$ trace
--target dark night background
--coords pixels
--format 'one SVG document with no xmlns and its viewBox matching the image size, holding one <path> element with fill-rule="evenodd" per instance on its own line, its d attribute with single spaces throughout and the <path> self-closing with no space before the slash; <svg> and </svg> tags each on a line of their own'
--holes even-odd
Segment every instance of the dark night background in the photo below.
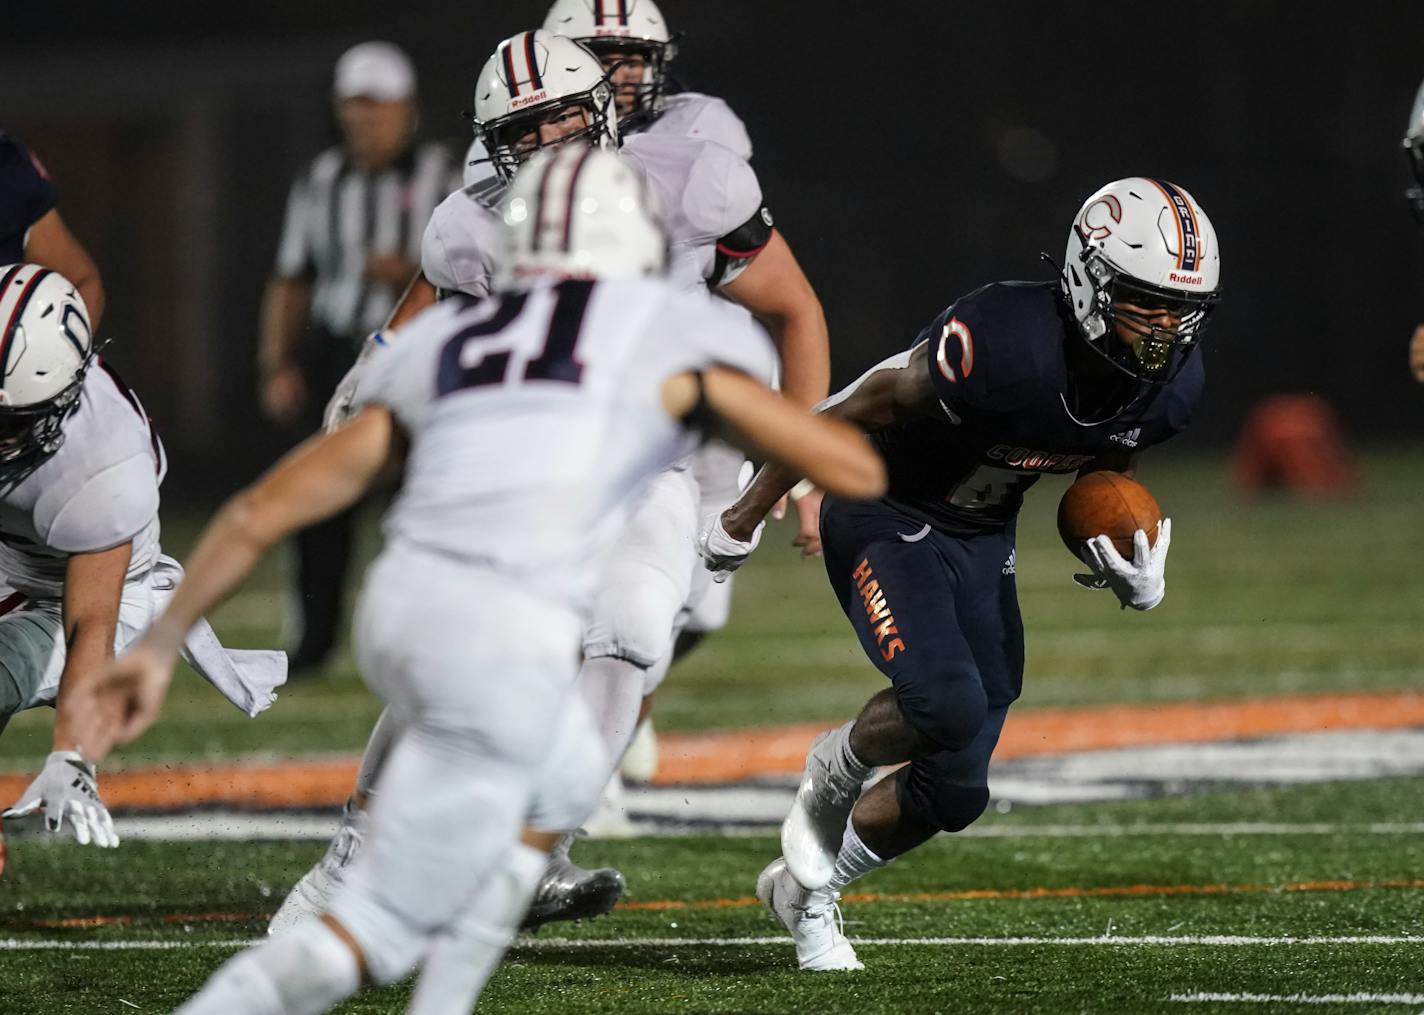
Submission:
<svg viewBox="0 0 1424 1015">
<path fill-rule="evenodd" d="M 1401 196 L 1409 175 L 1398 145 L 1424 68 L 1424 5 L 1249 1 L 1226 4 L 1003 4 L 662 2 L 664 13 L 685 38 L 675 71 L 687 86 L 723 96 L 748 124 L 768 202 L 827 307 L 837 385 L 910 339 L 920 325 L 958 295 L 992 279 L 1045 276 L 1040 249 L 1060 258 L 1073 212 L 1102 183 L 1129 174 L 1162 175 L 1188 187 L 1212 216 L 1222 242 L 1224 303 L 1208 334 L 1208 396 L 1185 445 L 1226 446 L 1254 400 L 1277 391 L 1314 391 L 1331 400 L 1359 440 L 1404 440 L 1424 435 L 1424 393 L 1407 378 L 1404 344 L 1424 309 L 1424 243 Z M 175 461 L 168 496 L 224 491 L 253 475 L 282 445 L 256 412 L 254 362 L 259 294 L 274 254 L 286 189 L 296 168 L 335 138 L 328 103 L 331 63 L 348 44 L 383 37 L 407 47 L 421 72 L 424 135 L 465 142 L 470 86 L 498 40 L 543 21 L 544 2 L 454 5 L 422 1 L 221 5 L 78 2 L 26 6 L 0 39 L 0 124 L 38 149 L 59 184 L 62 213 L 98 260 L 108 289 L 110 353 L 157 417 Z"/>
</svg>

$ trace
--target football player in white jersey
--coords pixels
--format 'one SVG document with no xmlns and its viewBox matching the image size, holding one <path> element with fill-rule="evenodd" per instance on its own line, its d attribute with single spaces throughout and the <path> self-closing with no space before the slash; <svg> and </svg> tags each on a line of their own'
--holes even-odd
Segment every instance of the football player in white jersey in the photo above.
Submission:
<svg viewBox="0 0 1424 1015">
<path fill-rule="evenodd" d="M 725 145 L 746 161 L 752 159 L 752 145 L 744 123 L 723 99 L 697 92 L 669 90 L 670 68 L 678 48 L 660 9 L 650 0 L 555 0 L 542 26 L 545 31 L 573 39 L 588 47 L 602 62 L 614 91 L 620 134 L 626 137 L 640 132 L 659 133 L 708 140 Z M 464 184 L 498 187 L 499 182 L 482 139 L 474 138 L 465 157 Z"/>
<path fill-rule="evenodd" d="M 74 705 L 75 698 L 118 649 L 134 639 L 166 599 L 182 571 L 159 548 L 159 487 L 167 467 L 162 446 L 137 398 L 94 353 L 87 310 L 75 287 L 60 274 L 31 263 L 0 267 L 0 527 L 0 715 L 0 729 L 18 711 L 44 705 L 57 707 L 52 750 L 40 773 L 4 817 L 23 817 L 43 811 L 48 829 L 71 832 L 80 844 L 118 845 L 112 821 L 98 793 L 96 769 L 87 754 L 102 716 Z M 270 705 L 286 673 L 286 657 L 280 652 L 224 654 L 206 624 L 189 640 L 195 665 L 239 707 L 253 715 Z"/>
<path fill-rule="evenodd" d="M 746 162 L 723 145 L 674 136 L 636 134 L 620 147 L 665 209 L 671 284 L 694 293 L 717 292 L 763 321 L 779 350 L 782 395 L 808 408 L 824 397 L 829 384 L 829 352 L 822 308 L 786 242 L 772 226 L 755 174 Z M 738 494 L 737 476 L 744 458 L 722 448 L 658 479 L 636 511 L 600 588 L 585 641 L 581 681 L 615 760 L 633 736 L 643 698 L 657 687 L 670 663 L 676 629 L 712 583 L 694 553 L 699 518 L 725 508 Z M 620 139 L 613 89 L 597 59 L 578 42 L 540 30 L 518 34 L 501 43 L 480 72 L 475 97 L 477 125 L 500 177 L 507 179 L 535 150 L 576 139 L 615 149 Z M 425 233 L 422 260 L 424 275 L 392 318 L 400 322 L 439 290 L 479 297 L 487 293 L 499 259 L 498 224 L 479 188 L 464 188 L 438 205 Z M 360 845 L 364 798 L 374 784 L 396 729 L 390 716 L 383 716 L 368 742 L 347 816 L 328 853 L 294 888 L 272 922 L 274 932 L 321 906 Z M 530 922 L 607 913 L 623 892 L 623 879 L 615 870 L 584 871 L 567 861 L 567 838 L 556 853 Z M 772 364 L 761 380 L 772 379 Z"/>
<path fill-rule="evenodd" d="M 723 99 L 694 91 L 670 91 L 671 67 L 679 46 L 659 8 L 650 0 L 556 0 L 546 17 L 543 29 L 581 42 L 601 60 L 613 87 L 621 136 L 641 133 L 670 135 L 717 142 L 750 162 L 753 146 L 744 124 Z M 699 590 L 696 603 L 681 620 L 672 660 L 680 659 L 709 633 L 723 628 L 729 620 L 733 583 L 724 581 Z M 655 774 L 657 748 L 650 717 L 651 695 L 641 705 L 639 726 L 620 767 L 623 774 L 645 782 Z M 717 445 L 706 445 L 693 460 L 693 475 L 706 487 L 726 486 L 724 500 L 735 495 L 729 481 L 739 473 L 740 462 Z M 603 835 L 632 829 L 622 810 L 622 779 L 616 774 L 602 806 L 588 826 L 598 825 Z M 808 545 L 819 539 L 817 501 L 808 501 L 797 514 L 800 525 L 796 545 Z M 485 157 L 483 146 L 476 139 L 467 158 L 467 174 L 489 173 L 476 161 Z"/>
<path fill-rule="evenodd" d="M 187 626 L 232 591 L 274 541 L 352 504 L 387 470 L 404 462 L 404 484 L 385 521 L 386 546 L 365 583 L 356 626 L 357 652 L 365 678 L 406 723 L 378 783 L 369 840 L 328 909 L 228 962 L 181 1011 L 187 1015 L 319 1012 L 358 990 L 362 982 L 391 983 L 425 960 L 409 1012 L 467 1011 L 510 940 L 544 864 L 549 838 L 520 832 L 540 816 L 576 821 L 601 787 L 602 746 L 572 685 L 588 597 L 637 493 L 710 430 L 737 433 L 738 442 L 855 497 L 882 492 L 885 472 L 864 440 L 779 398 L 752 378 L 772 356 L 763 333 L 742 315 L 661 281 L 667 247 L 638 174 L 618 156 L 580 145 L 541 154 L 516 180 L 501 209 L 509 248 L 490 299 L 454 298 L 422 314 L 370 363 L 362 409 L 347 426 L 309 441 L 227 505 L 203 535 L 172 602 L 146 635 L 107 672 L 91 700 L 123 706 L 126 719 L 110 733 L 124 742 L 153 721 Z"/>
</svg>

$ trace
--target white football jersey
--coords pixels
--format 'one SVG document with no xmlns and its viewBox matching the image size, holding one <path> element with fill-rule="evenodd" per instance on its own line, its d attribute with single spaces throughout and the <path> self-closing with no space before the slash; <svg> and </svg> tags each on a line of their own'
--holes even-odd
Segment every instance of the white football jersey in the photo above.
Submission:
<svg viewBox="0 0 1424 1015">
<path fill-rule="evenodd" d="M 492 177 L 485 181 L 469 185 L 451 194 L 437 206 L 426 226 L 422 241 L 421 270 L 426 279 L 443 294 L 461 293 L 480 299 L 488 294 L 496 259 L 502 248 L 501 223 L 492 209 L 502 195 L 504 186 L 498 179 Z"/>
<path fill-rule="evenodd" d="M 132 538 L 134 544 L 127 577 L 131 580 L 148 573 L 159 557 L 159 487 L 167 467 L 162 448 L 137 398 L 99 361 L 88 370 L 77 409 L 63 423 L 64 440 L 58 451 L 16 485 L 0 488 L 0 580 L 33 598 L 54 598 L 63 594 L 68 558 L 71 554 L 109 549 Z"/>
<path fill-rule="evenodd" d="M 756 375 L 764 374 L 775 354 L 763 330 L 719 301 L 678 291 L 660 278 L 629 278 L 600 281 L 577 280 L 479 301 L 456 296 L 421 313 L 370 360 L 359 399 L 388 406 L 412 439 L 404 482 L 384 524 L 388 539 L 503 572 L 546 595 L 584 607 L 603 556 L 620 530 L 631 503 L 655 474 L 691 451 L 697 438 L 667 415 L 660 400 L 663 381 L 679 373 L 720 363 Z"/>
<path fill-rule="evenodd" d="M 753 153 L 751 141 L 743 122 L 723 99 L 697 92 L 679 92 L 666 97 L 663 113 L 649 124 L 642 133 L 675 135 L 716 142 L 730 149 L 744 160 L 750 161 Z"/>
<path fill-rule="evenodd" d="M 619 152 L 643 173 L 658 202 L 670 240 L 669 281 L 683 290 L 704 290 L 715 266 L 717 240 L 742 226 L 761 211 L 762 193 L 756 175 L 748 163 L 723 145 L 670 134 L 640 133 L 627 138 Z M 452 194 L 436 208 L 427 227 L 422 248 L 422 271 L 437 289 L 480 297 L 486 294 L 495 259 L 499 254 L 499 222 L 491 211 L 501 195 L 487 183 L 477 183 Z M 719 281 L 724 285 L 737 276 L 734 267 Z"/>
</svg>

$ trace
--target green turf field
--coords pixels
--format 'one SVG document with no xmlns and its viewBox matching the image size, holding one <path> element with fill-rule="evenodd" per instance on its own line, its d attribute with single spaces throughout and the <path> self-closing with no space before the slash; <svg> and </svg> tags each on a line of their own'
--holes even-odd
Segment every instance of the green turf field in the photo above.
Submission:
<svg viewBox="0 0 1424 1015">
<path fill-rule="evenodd" d="M 943 837 L 853 887 L 874 897 L 842 907 L 851 938 L 897 942 L 861 945 L 865 973 L 800 974 L 769 916 L 745 899 L 776 846 L 771 837 L 650 839 L 583 844 L 584 861 L 617 862 L 628 874 L 632 902 L 671 901 L 686 907 L 616 913 L 601 920 L 549 929 L 520 945 L 490 985 L 482 1012 L 1049 1012 L 1420 1011 L 1424 1002 L 1250 1005 L 1172 1002 L 1173 994 L 1424 995 L 1424 839 L 1419 822 L 1424 779 L 1398 779 L 1086 806 L 1053 806 L 985 816 L 974 837 Z M 114 853 L 28 841 L 15 842 L 0 901 L 0 971 L 4 1012 L 169 1011 L 242 941 L 261 932 L 260 918 L 321 849 L 313 843 L 128 843 Z M 398 1012 L 407 988 L 398 985 L 336 1010 L 347 1012 Z M 44 921 L 96 915 L 132 916 L 132 923 L 100 929 L 55 929 Z"/>
<path fill-rule="evenodd" d="M 491 985 L 482 1010 L 518 1012 L 887 1012 L 1424 1011 L 1424 780 L 1403 778 L 1089 805 L 1059 805 L 988 814 L 967 836 L 942 838 L 853 887 L 872 896 L 845 905 L 846 926 L 868 967 L 864 974 L 799 974 L 775 923 L 749 900 L 758 870 L 777 851 L 773 838 L 692 836 L 583 844 L 581 860 L 624 868 L 633 903 L 675 902 L 672 908 L 626 910 L 588 924 L 553 929 L 519 946 Z M 1424 456 L 1380 453 L 1366 459 L 1362 490 L 1348 501 L 1311 505 L 1280 499 L 1243 505 L 1230 491 L 1223 461 L 1164 456 L 1142 474 L 1176 522 L 1166 606 L 1145 616 L 1120 612 L 1107 596 L 1077 589 L 1051 521 L 1061 484 L 1045 482 L 1023 514 L 1017 564 L 1030 650 L 1023 709 L 1066 704 L 1227 698 L 1297 691 L 1424 687 L 1419 618 L 1424 609 L 1424 534 L 1417 522 Z M 130 842 L 110 853 L 27 839 L 14 842 L 0 893 L 0 1013 L 169 1011 L 241 942 L 259 934 L 266 914 L 323 848 L 314 842 Z M 696 729 L 846 718 L 880 685 L 827 591 L 819 562 L 800 562 L 786 546 L 789 529 L 776 530 L 741 579 L 733 623 L 671 676 L 657 703 L 662 728 Z M 164 723 L 120 759 L 127 762 L 358 750 L 377 708 L 346 660 L 330 677 L 293 688 L 259 721 L 245 720 L 191 676 L 174 691 Z M 283 608 L 278 560 L 214 619 L 233 645 L 274 644 Z M 18 768 L 46 752 L 48 714 L 21 715 L 0 740 L 3 765 Z M 338 1010 L 352 1012 L 400 1011 L 407 988 L 394 986 Z M 169 548 L 180 551 L 193 537 L 193 517 L 169 520 Z M 1215 994 L 1260 996 L 1257 1002 L 1172 1001 Z M 61 922 L 100 915 L 125 922 L 95 927 Z"/>
<path fill-rule="evenodd" d="M 1141 475 L 1175 521 L 1167 602 L 1147 615 L 1122 613 L 1106 593 L 1087 593 L 1069 582 L 1075 564 L 1058 542 L 1052 518 L 1064 480 L 1045 480 L 1031 493 L 1019 527 L 1018 578 L 1028 637 L 1028 668 L 1021 709 L 1064 704 L 1236 697 L 1321 690 L 1424 686 L 1419 621 L 1424 605 L 1424 528 L 1418 524 L 1420 491 L 1424 491 L 1424 455 L 1401 451 L 1367 456 L 1360 491 L 1350 499 L 1313 505 L 1280 498 L 1245 504 L 1232 492 L 1223 458 L 1149 455 Z M 674 671 L 658 697 L 657 718 L 662 729 L 696 729 L 841 719 L 852 715 L 882 680 L 864 659 L 829 591 L 820 561 L 800 561 L 788 546 L 790 525 L 769 528 L 764 546 L 740 576 L 733 623 Z M 346 657 L 331 676 L 284 691 L 275 708 L 250 722 L 190 674 L 176 684 L 165 719 L 150 735 L 115 759 L 124 763 L 261 753 L 277 756 L 359 749 L 378 709 Z M 272 560 L 214 620 L 221 633 L 234 645 L 277 645 L 284 604 L 280 558 Z M 49 714 L 43 710 L 16 718 L 0 741 L 0 764 L 19 765 L 46 753 Z M 191 541 L 197 519 L 188 514 L 168 521 L 168 547 L 179 554 Z"/>
</svg>

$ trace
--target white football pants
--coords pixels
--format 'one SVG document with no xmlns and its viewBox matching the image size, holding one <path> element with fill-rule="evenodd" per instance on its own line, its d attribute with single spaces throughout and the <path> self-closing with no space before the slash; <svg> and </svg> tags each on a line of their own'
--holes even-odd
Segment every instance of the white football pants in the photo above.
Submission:
<svg viewBox="0 0 1424 1015">
<path fill-rule="evenodd" d="M 578 695 L 570 693 L 577 668 L 582 625 L 574 608 L 532 594 L 504 576 L 399 544 L 387 549 L 369 571 L 356 616 L 356 655 L 366 680 L 400 722 L 401 732 L 379 777 L 371 803 L 371 832 L 329 910 L 360 944 L 373 979 L 384 984 L 402 977 L 415 965 L 436 935 L 455 920 L 517 839 L 549 777 L 551 749 L 559 747 L 558 785 L 565 797 L 577 797 L 585 813 L 596 801 L 608 763 Z"/>
</svg>

